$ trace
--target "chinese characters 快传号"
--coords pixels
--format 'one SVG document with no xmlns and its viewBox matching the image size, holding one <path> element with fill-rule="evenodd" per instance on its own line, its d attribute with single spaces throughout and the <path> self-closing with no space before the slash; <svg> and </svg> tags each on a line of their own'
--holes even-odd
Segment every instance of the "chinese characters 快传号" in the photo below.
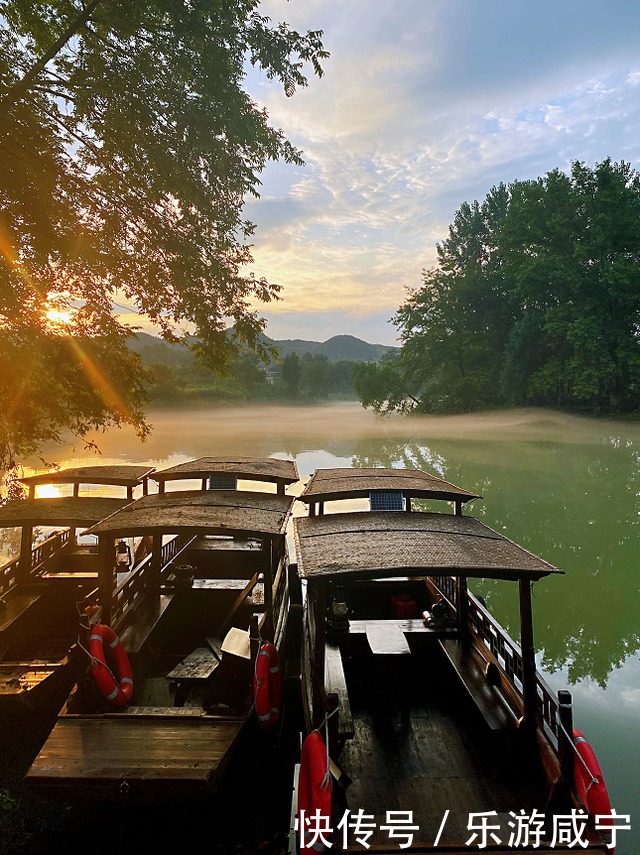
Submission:
<svg viewBox="0 0 640 855">
<path fill-rule="evenodd" d="M 505 844 L 514 848 L 525 847 L 538 848 L 544 843 L 546 847 L 585 848 L 589 845 L 585 836 L 589 815 L 581 810 L 572 810 L 569 814 L 552 816 L 549 824 L 545 814 L 534 809 L 530 812 L 509 812 L 508 838 L 500 838 L 501 826 L 495 822 L 497 811 L 470 813 L 467 828 L 471 834 L 464 844 L 481 850 L 492 844 Z M 413 846 L 414 834 L 420 827 L 413 822 L 413 811 L 396 810 L 386 812 L 385 822 L 378 825 L 374 816 L 361 809 L 355 811 L 346 810 L 333 829 L 330 818 L 317 811 L 307 816 L 302 810 L 294 825 L 302 848 L 331 849 L 334 844 L 334 834 L 344 849 L 353 841 L 366 849 L 370 848 L 369 840 L 377 829 L 387 834 L 389 841 L 396 844 L 400 850 Z M 617 832 L 630 830 L 630 814 L 617 814 L 614 809 L 609 814 L 595 816 L 595 830 L 606 832 L 611 837 L 606 847 L 613 851 L 617 842 Z M 446 810 L 433 844 L 438 846 L 450 812 Z"/>
</svg>

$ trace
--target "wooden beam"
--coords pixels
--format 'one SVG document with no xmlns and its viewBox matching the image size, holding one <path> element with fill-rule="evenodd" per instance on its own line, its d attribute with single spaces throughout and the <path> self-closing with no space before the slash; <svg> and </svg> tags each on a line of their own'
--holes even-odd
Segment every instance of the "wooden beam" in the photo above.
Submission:
<svg viewBox="0 0 640 855">
<path fill-rule="evenodd" d="M 17 589 L 25 588 L 29 582 L 32 565 L 32 549 L 33 527 L 29 525 L 22 525 L 20 555 L 17 577 Z"/>
<path fill-rule="evenodd" d="M 150 572 L 151 572 L 149 590 L 151 596 L 159 598 L 160 595 L 161 581 L 160 577 L 162 568 L 162 534 L 153 534 L 152 539 L 152 554 Z"/>
<path fill-rule="evenodd" d="M 562 775 L 564 781 L 569 790 L 573 790 L 575 782 L 575 762 L 574 749 L 572 737 L 573 727 L 572 697 L 570 691 L 560 690 L 558 694 L 558 716 L 561 727 L 558 734 L 558 742 Z"/>
<path fill-rule="evenodd" d="M 471 642 L 471 634 L 469 626 L 469 612 L 468 585 L 466 577 L 458 576 L 456 579 L 457 605 L 457 623 L 460 640 L 464 648 L 468 648 Z"/>
<path fill-rule="evenodd" d="M 529 580 L 519 579 L 520 618 L 521 630 L 520 634 L 522 654 L 523 670 L 524 720 L 525 726 L 532 734 L 535 730 L 537 719 L 537 689 L 535 655 L 533 635 L 533 626 L 531 592 L 531 584 Z"/>
<path fill-rule="evenodd" d="M 324 683 L 325 667 L 326 621 L 327 585 L 325 580 L 320 580 L 316 586 L 315 596 L 313 600 L 315 611 L 315 648 L 313 652 L 314 663 L 313 708 L 313 718 L 323 717 L 325 713 Z"/>
<path fill-rule="evenodd" d="M 98 549 L 99 553 L 98 572 L 98 580 L 99 598 L 102 611 L 101 616 L 101 621 L 109 626 L 111 622 L 112 601 L 115 584 L 115 541 L 113 537 L 108 535 L 101 535 L 99 539 Z"/>
</svg>

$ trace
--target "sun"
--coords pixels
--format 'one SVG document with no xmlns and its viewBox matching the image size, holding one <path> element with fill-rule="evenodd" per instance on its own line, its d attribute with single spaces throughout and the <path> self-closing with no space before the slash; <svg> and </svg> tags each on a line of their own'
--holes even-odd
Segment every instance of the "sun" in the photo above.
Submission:
<svg viewBox="0 0 640 855">
<path fill-rule="evenodd" d="M 71 323 L 74 314 L 69 310 L 62 310 L 51 307 L 45 313 L 45 317 L 52 325 L 61 326 L 67 325 Z"/>
</svg>

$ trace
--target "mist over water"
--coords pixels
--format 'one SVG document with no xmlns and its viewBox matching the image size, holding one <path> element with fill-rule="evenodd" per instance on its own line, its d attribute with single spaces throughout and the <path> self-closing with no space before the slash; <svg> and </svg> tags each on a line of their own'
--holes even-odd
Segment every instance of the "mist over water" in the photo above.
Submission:
<svg viewBox="0 0 640 855">
<path fill-rule="evenodd" d="M 143 445 L 130 430 L 112 431 L 88 437 L 100 447 L 100 456 L 85 450 L 81 442 L 46 449 L 44 457 L 62 466 L 118 462 L 145 463 L 163 468 L 200 456 L 271 455 L 295 458 L 303 481 L 318 467 L 351 466 L 396 466 L 427 469 L 484 497 L 464 510 L 564 570 L 566 575 L 542 580 L 534 586 L 535 639 L 539 664 L 554 689 L 569 687 L 574 695 L 576 724 L 594 745 L 609 788 L 613 807 L 620 813 L 631 813 L 632 833 L 620 836 L 617 855 L 640 852 L 640 785 L 640 656 L 640 424 L 581 418 L 545 410 L 513 410 L 458 416 L 376 417 L 352 401 L 319 406 L 222 406 L 193 410 L 157 410 L 148 414 L 154 432 Z M 519 624 L 516 586 L 505 582 L 471 580 L 470 587 L 484 596 L 490 609 L 517 641 Z"/>
</svg>

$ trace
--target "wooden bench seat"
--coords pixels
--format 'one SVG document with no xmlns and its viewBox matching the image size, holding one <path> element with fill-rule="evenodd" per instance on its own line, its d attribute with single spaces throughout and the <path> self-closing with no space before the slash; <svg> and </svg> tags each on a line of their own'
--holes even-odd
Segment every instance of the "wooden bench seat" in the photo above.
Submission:
<svg viewBox="0 0 640 855">
<path fill-rule="evenodd" d="M 40 598 L 41 593 L 10 593 L 4 602 L 4 607 L 0 607 L 0 635 L 8 630 L 33 608 Z"/>
<path fill-rule="evenodd" d="M 137 653 L 143 645 L 157 625 L 172 599 L 173 594 L 162 594 L 157 601 L 144 605 L 139 609 L 134 609 L 132 614 L 125 614 L 124 621 L 125 628 L 118 627 L 117 631 L 125 650 L 129 653 Z"/>
<path fill-rule="evenodd" d="M 516 716 L 499 687 L 490 683 L 485 674 L 486 663 L 479 653 L 472 648 L 465 650 L 455 639 L 440 639 L 439 642 L 447 658 L 481 714 L 490 728 L 495 731 L 513 728 L 517 722 Z"/>
<path fill-rule="evenodd" d="M 346 679 L 339 645 L 327 641 L 325 649 L 325 690 L 327 694 L 334 693 L 338 696 L 339 707 L 338 716 L 338 737 L 342 745 L 348 739 L 352 739 L 355 733 L 354 723 L 349 700 Z"/>
<path fill-rule="evenodd" d="M 178 681 L 200 681 L 209 679 L 219 664 L 220 660 L 209 647 L 201 647 L 195 649 L 190 653 L 176 666 L 172 670 L 167 676 L 168 679 Z"/>
</svg>

